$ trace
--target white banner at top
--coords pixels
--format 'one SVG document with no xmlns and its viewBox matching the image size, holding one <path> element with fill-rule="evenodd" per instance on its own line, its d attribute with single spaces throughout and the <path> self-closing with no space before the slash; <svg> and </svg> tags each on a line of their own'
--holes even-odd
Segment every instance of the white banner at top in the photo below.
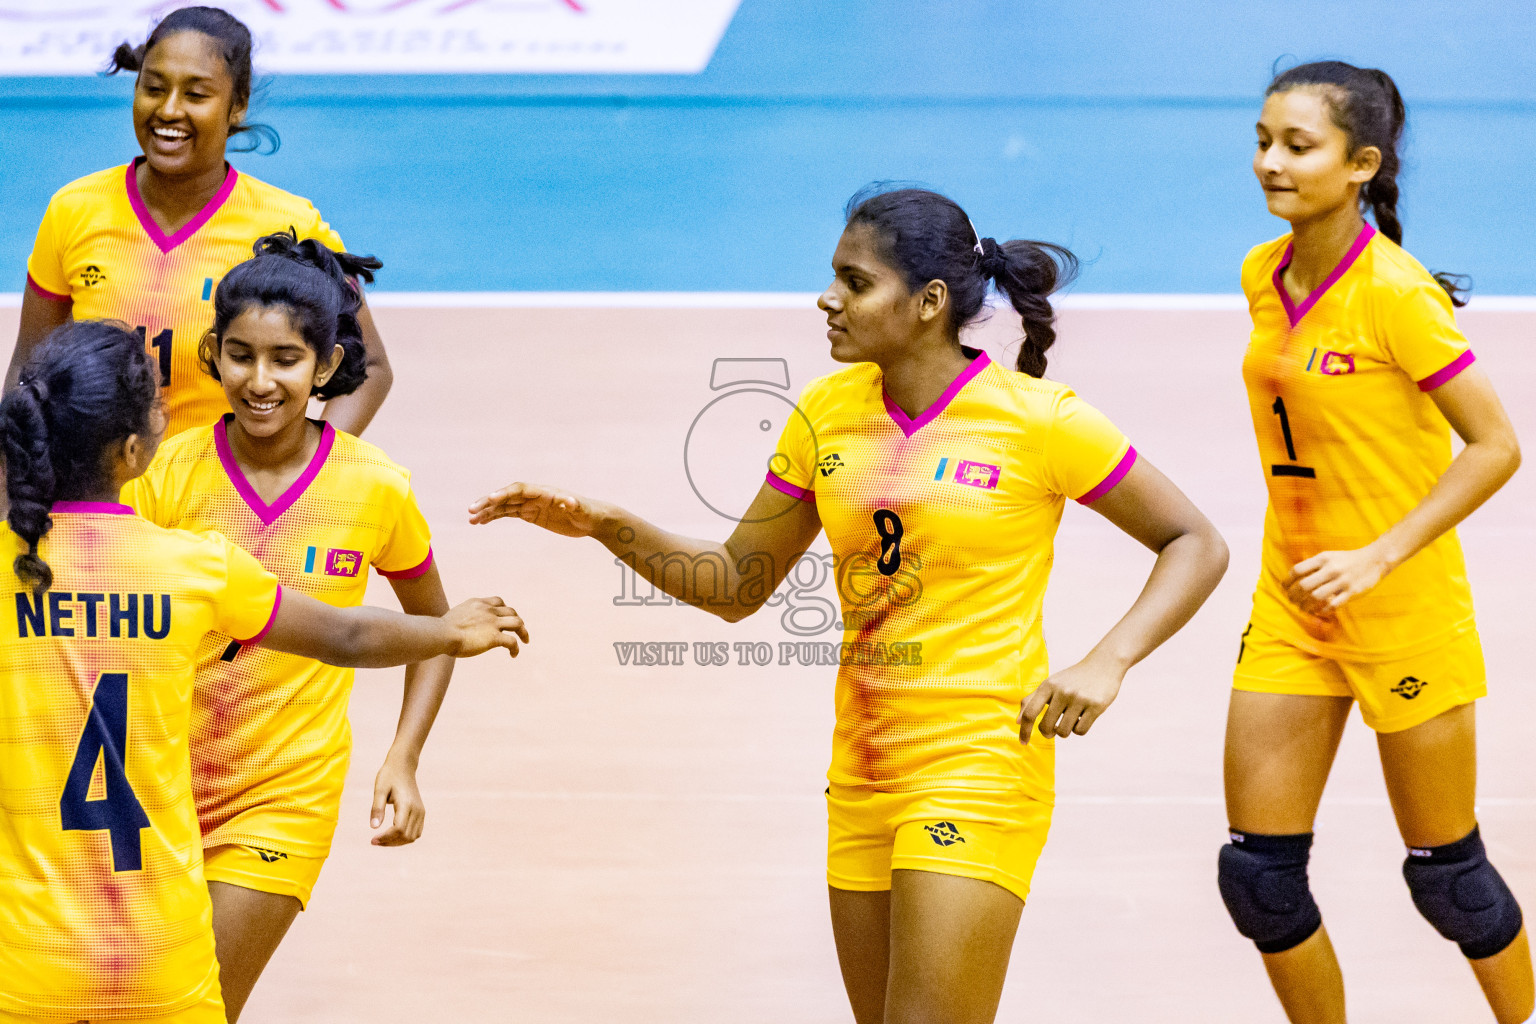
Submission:
<svg viewBox="0 0 1536 1024">
<path fill-rule="evenodd" d="M 256 41 L 255 61 L 260 71 L 295 73 L 697 73 L 707 65 L 740 0 L 227 0 L 219 5 L 248 24 Z M 156 20 L 187 3 L 146 0 L 0 0 L 0 75 L 70 75 L 98 73 L 119 42 L 141 43 Z"/>
</svg>

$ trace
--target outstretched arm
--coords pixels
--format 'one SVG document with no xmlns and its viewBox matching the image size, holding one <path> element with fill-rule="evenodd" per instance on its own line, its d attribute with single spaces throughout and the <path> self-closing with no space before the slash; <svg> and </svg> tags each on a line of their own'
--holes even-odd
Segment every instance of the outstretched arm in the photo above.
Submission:
<svg viewBox="0 0 1536 1024">
<path fill-rule="evenodd" d="M 786 496 L 765 483 L 729 539 L 722 544 L 672 534 L 619 507 L 537 484 L 515 483 L 475 502 L 469 509 L 472 523 L 485 524 L 499 518 L 518 518 L 566 536 L 593 537 L 644 579 L 673 597 L 733 622 L 749 616 L 768 599 L 796 560 L 807 550 L 822 528 L 814 503 Z"/>
<path fill-rule="evenodd" d="M 1158 555 L 1144 589 L 1125 615 L 1080 662 L 1051 676 L 1026 700 L 1020 712 L 1021 738 L 1028 743 L 1031 725 L 1037 718 L 1041 735 L 1084 735 L 1115 698 L 1127 671 L 1183 627 L 1207 599 L 1225 572 L 1229 554 L 1225 543 L 1212 524 L 1175 485 L 1142 456 L 1121 482 L 1089 506 Z"/>
<path fill-rule="evenodd" d="M 403 614 L 365 606 L 338 608 L 292 590 L 284 590 L 276 615 L 261 643 L 265 646 L 342 667 L 387 667 L 425 661 L 443 655 L 468 658 L 498 647 L 508 649 L 515 658 L 521 641 L 528 642 L 527 630 L 515 610 L 497 598 L 476 598 L 463 602 L 441 617 Z"/>
<path fill-rule="evenodd" d="M 1519 467 L 1521 457 L 1517 436 L 1490 381 L 1475 365 L 1430 392 L 1431 398 L 1466 445 L 1421 502 L 1375 541 L 1361 549 L 1322 552 L 1296 565 L 1286 583 L 1289 598 L 1308 613 L 1325 617 L 1350 600 L 1373 588 L 1382 578 L 1468 516 L 1503 486 Z"/>
<path fill-rule="evenodd" d="M 418 840 L 424 828 L 425 806 L 415 779 L 421 752 L 448 689 L 455 659 L 445 655 L 406 666 L 403 698 L 395 739 L 376 777 L 370 825 L 376 829 L 384 823 L 386 806 L 394 805 L 393 823 L 370 841 L 376 846 L 400 846 Z M 404 612 L 414 615 L 443 615 L 449 607 L 435 563 L 419 577 L 389 580 Z"/>
</svg>

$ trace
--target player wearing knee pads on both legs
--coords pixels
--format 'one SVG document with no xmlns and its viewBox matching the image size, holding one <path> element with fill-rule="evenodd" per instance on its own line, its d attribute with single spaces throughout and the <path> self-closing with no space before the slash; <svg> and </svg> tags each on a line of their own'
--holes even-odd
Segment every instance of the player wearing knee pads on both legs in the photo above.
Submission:
<svg viewBox="0 0 1536 1024">
<path fill-rule="evenodd" d="M 1445 938 L 1457 943 L 1465 957 L 1475 960 L 1497 955 L 1510 945 L 1519 934 L 1524 920 L 1517 900 L 1487 857 L 1479 828 L 1475 826 L 1469 834 L 1456 842 L 1429 848 L 1410 847 L 1402 869 L 1416 908 Z"/>
<path fill-rule="evenodd" d="M 1231 842 L 1221 849 L 1218 864 L 1218 884 L 1225 904 L 1240 933 L 1253 941 L 1262 954 L 1280 953 L 1303 943 L 1321 927 L 1321 915 L 1309 888 L 1307 866 L 1314 834 L 1268 835 L 1231 831 Z"/>
</svg>

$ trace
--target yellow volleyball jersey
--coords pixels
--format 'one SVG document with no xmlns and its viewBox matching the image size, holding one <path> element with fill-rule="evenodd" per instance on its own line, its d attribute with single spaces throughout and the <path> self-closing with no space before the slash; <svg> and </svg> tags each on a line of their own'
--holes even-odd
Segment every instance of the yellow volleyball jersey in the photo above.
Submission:
<svg viewBox="0 0 1536 1024">
<path fill-rule="evenodd" d="M 229 269 L 253 256 L 252 245 L 259 237 L 292 227 L 300 238 L 315 238 L 332 249 L 343 249 L 342 241 L 308 201 L 229 168 L 224 183 L 208 205 L 174 235 L 167 236 L 152 219 L 140 196 L 134 171 L 142 157 L 129 164 L 97 172 L 68 184 L 53 196 L 44 215 L 28 265 L 29 286 L 44 297 L 72 301 L 73 318 L 115 318 L 138 330 L 158 363 L 169 420 L 167 436 L 215 421 L 229 408 L 220 385 L 201 370 L 197 354 L 200 342 L 213 323 L 213 292 Z"/>
<path fill-rule="evenodd" d="M 1242 366 L 1269 496 L 1253 620 L 1268 631 L 1315 654 L 1349 660 L 1384 660 L 1430 648 L 1474 627 L 1473 606 L 1462 553 L 1455 531 L 1448 531 L 1330 618 L 1311 617 L 1286 599 L 1283 584 L 1296 564 L 1324 550 L 1357 549 L 1375 540 L 1417 505 L 1451 464 L 1451 428 L 1428 394 L 1473 363 L 1474 356 L 1456 324 L 1448 295 L 1418 262 L 1368 224 L 1334 272 L 1297 307 L 1280 282 L 1292 250 L 1289 235 L 1253 248 L 1244 261 L 1242 279 L 1254 327 Z"/>
<path fill-rule="evenodd" d="M 282 598 L 277 579 L 224 537 L 162 529 L 116 504 L 60 502 L 39 550 L 54 572 L 53 588 L 39 598 L 9 568 L 26 543 L 0 524 L 0 555 L 10 592 L 0 613 L 0 1014 L 64 1020 L 166 1016 L 218 995 L 218 975 L 189 766 L 189 720 L 197 653 L 210 630 L 256 642 L 265 633 Z"/>
<path fill-rule="evenodd" d="M 934 405 L 913 421 L 885 395 L 880 368 L 865 362 L 808 384 L 770 462 L 769 484 L 815 505 L 832 548 L 845 630 L 836 687 L 836 720 L 830 782 L 899 792 L 941 788 L 1015 790 L 1050 801 L 1054 790 L 1054 751 L 1048 739 L 1021 745 L 1015 719 L 1024 698 L 1049 675 L 1040 614 L 1065 498 L 1088 504 L 1114 487 L 1137 458 L 1123 433 L 1064 385 L 1004 369 L 969 349 L 973 361 Z"/>
<path fill-rule="evenodd" d="M 370 565 L 386 576 L 409 578 L 426 572 L 431 563 L 430 535 L 404 470 L 367 442 L 323 424 L 320 444 L 307 469 L 273 505 L 267 505 L 251 487 L 230 452 L 226 419 L 182 434 L 163 444 L 150 470 L 127 488 L 123 497 L 150 521 L 181 529 L 218 532 L 251 554 L 288 587 L 340 608 L 363 603 Z M 211 634 L 198 651 L 199 668 L 192 720 L 192 779 L 206 847 L 235 842 L 299 856 L 325 856 L 329 852 L 350 751 L 350 728 L 346 712 L 354 672 L 295 655 L 238 645 L 238 636 Z"/>
</svg>

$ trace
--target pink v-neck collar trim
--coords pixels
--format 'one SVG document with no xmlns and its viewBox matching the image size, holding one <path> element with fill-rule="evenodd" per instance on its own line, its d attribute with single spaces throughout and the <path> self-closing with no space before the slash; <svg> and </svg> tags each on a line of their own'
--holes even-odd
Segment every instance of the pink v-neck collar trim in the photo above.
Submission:
<svg viewBox="0 0 1536 1024">
<path fill-rule="evenodd" d="M 153 218 L 142 198 L 136 181 L 136 168 L 145 158 L 139 157 L 128 163 L 125 178 L 126 190 L 130 205 L 145 232 L 163 253 L 168 253 L 190 238 L 216 214 L 232 193 L 239 175 L 231 165 L 222 184 L 214 196 L 195 216 L 172 235 L 167 236 Z"/>
<path fill-rule="evenodd" d="M 908 438 L 940 415 L 967 384 L 971 380 L 990 364 L 991 360 L 982 350 L 955 379 L 937 400 L 914 419 L 908 416 L 882 388 L 882 396 L 885 408 L 890 417 Z"/>
<path fill-rule="evenodd" d="M 239 495 L 265 525 L 271 525 L 302 496 L 318 475 L 334 444 L 335 430 L 329 423 L 323 424 L 320 442 L 309 464 L 291 486 L 269 507 L 250 484 L 233 455 L 227 436 L 227 419 L 221 419 L 214 426 L 216 451 L 226 474 Z"/>
<path fill-rule="evenodd" d="M 1288 244 L 1282 259 L 1273 274 L 1273 282 L 1287 314 L 1290 326 L 1294 328 L 1332 286 L 1336 283 L 1358 258 L 1377 232 L 1373 226 L 1366 223 L 1346 254 L 1323 282 L 1303 300 L 1299 306 L 1294 305 L 1283 283 L 1282 277 L 1293 257 L 1294 241 Z"/>
</svg>

